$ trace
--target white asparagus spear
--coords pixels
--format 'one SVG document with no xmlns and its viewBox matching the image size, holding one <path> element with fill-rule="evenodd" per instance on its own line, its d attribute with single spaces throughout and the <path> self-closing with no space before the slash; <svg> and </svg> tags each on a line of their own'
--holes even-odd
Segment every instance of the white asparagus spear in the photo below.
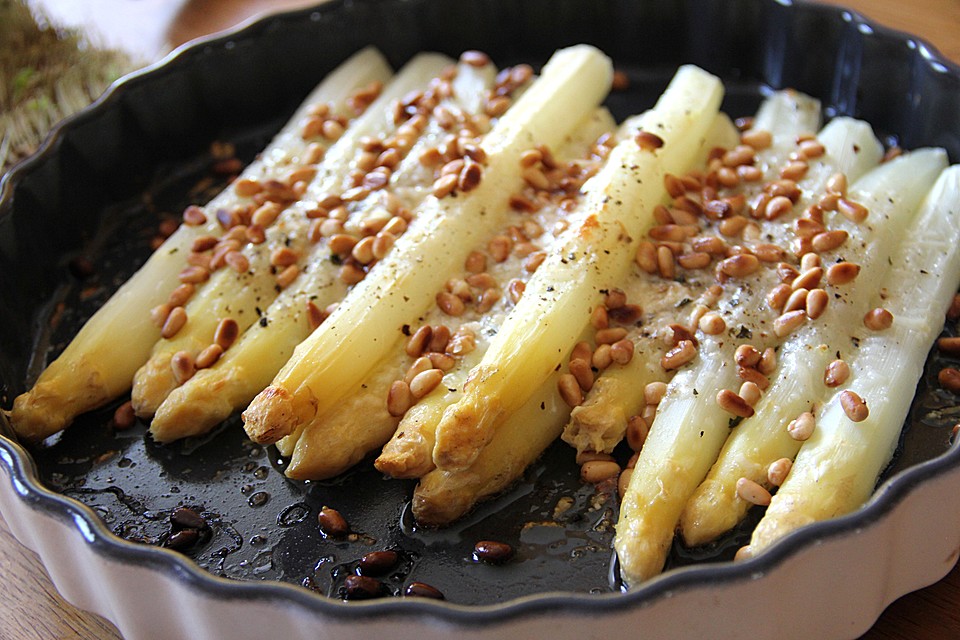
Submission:
<svg viewBox="0 0 960 640">
<path fill-rule="evenodd" d="M 596 49 L 582 45 L 556 52 L 538 79 L 485 138 L 482 144 L 488 163 L 479 186 L 469 192 L 428 198 L 418 213 L 418 226 L 402 236 L 388 258 L 377 265 L 321 327 L 295 349 L 294 355 L 265 390 L 259 394 L 243 414 L 248 435 L 259 442 L 273 442 L 286 435 L 295 434 L 317 414 L 332 407 L 372 369 L 402 336 L 402 326 L 411 323 L 427 308 L 450 271 L 462 264 L 475 238 L 501 226 L 506 208 L 500 199 L 519 184 L 519 155 L 538 142 L 555 148 L 578 122 L 594 110 L 608 91 L 612 76 L 611 62 Z"/>
<path fill-rule="evenodd" d="M 66 427 L 77 415 L 102 405 L 129 388 L 133 374 L 147 359 L 152 347 L 160 337 L 160 329 L 151 321 L 150 310 L 166 301 L 171 291 L 179 284 L 178 275 L 184 267 L 194 239 L 204 235 L 219 235 L 224 232 L 214 213 L 219 209 L 247 203 L 249 198 L 240 196 L 231 187 L 213 199 L 204 209 L 206 222 L 194 226 L 183 224 L 118 291 L 91 317 L 66 349 L 41 375 L 31 390 L 17 398 L 10 414 L 12 423 L 18 434 L 29 440 L 39 440 Z M 322 103 L 342 104 L 357 90 L 376 81 L 386 81 L 392 73 L 383 56 L 369 47 L 356 54 L 332 72 L 309 96 L 261 157 L 244 170 L 240 179 L 262 180 L 275 176 L 288 161 L 305 162 L 309 145 L 301 133 L 302 123 L 315 105 Z"/>
<path fill-rule="evenodd" d="M 341 194 L 348 190 L 347 179 L 361 152 L 363 138 L 393 131 L 396 127 L 392 118 L 392 104 L 412 91 L 424 89 L 453 60 L 438 54 L 420 54 L 408 63 L 392 80 L 363 114 L 348 125 L 347 129 L 328 150 L 321 170 L 312 178 L 302 199 L 281 211 L 282 205 L 266 204 L 273 209 L 263 220 L 276 219 L 265 226 L 265 241 L 255 243 L 244 238 L 236 244 L 240 260 L 216 270 L 185 306 L 186 324 L 172 337 L 157 342 L 148 361 L 135 374 L 132 395 L 135 412 L 142 417 L 151 417 L 163 401 L 185 376 L 177 376 L 172 365 L 175 353 L 188 354 L 192 360 L 213 343 L 218 324 L 225 319 L 233 319 L 242 333 L 261 318 L 259 310 L 266 309 L 277 296 L 279 287 L 274 267 L 280 251 L 284 255 L 283 268 L 300 263 L 309 247 L 308 233 L 312 220 L 309 216 L 321 194 Z M 335 269 L 328 261 L 324 266 L 327 272 Z M 254 222 L 258 219 L 259 211 L 253 214 Z M 162 428 L 154 431 L 162 438 Z"/>
<path fill-rule="evenodd" d="M 253 323 L 212 367 L 201 370 L 184 384 L 173 390 L 160 406 L 151 424 L 151 432 L 157 441 L 167 441 L 205 432 L 248 404 L 258 392 L 265 388 L 290 357 L 296 345 L 308 337 L 312 329 L 310 310 L 321 311 L 341 300 L 348 292 L 348 285 L 340 278 L 329 238 L 314 245 L 304 262 L 306 266 L 289 287 L 283 290 L 264 312 L 267 324 Z M 362 222 L 401 213 L 396 207 L 415 208 L 428 196 L 428 188 L 410 188 L 415 179 L 432 183 L 433 173 L 421 164 L 419 157 L 428 146 L 438 146 L 447 131 L 432 117 L 417 142 L 393 172 L 387 190 L 395 195 L 386 197 L 382 206 L 376 197 L 368 197 L 346 222 L 352 227 L 362 227 Z M 462 62 L 453 81 L 453 94 L 437 106 L 443 109 L 455 109 L 472 117 L 481 113 L 483 98 L 492 85 L 495 72 L 491 65 L 476 67 Z M 404 219 L 392 217 L 385 228 L 395 229 L 391 236 L 399 235 L 407 224 Z M 411 76 L 411 85 L 396 93 L 399 98 L 410 91 L 414 81 Z"/>
<path fill-rule="evenodd" d="M 813 436 L 803 444 L 787 479 L 778 491 L 753 534 L 747 555 L 758 553 L 802 525 L 847 513 L 861 506 L 875 489 L 877 478 L 893 454 L 930 347 L 941 329 L 942 319 L 960 283 L 960 166 L 946 168 L 928 195 L 918 216 L 906 235 L 885 283 L 885 295 L 875 289 L 874 303 L 892 313 L 894 324 L 885 330 L 873 331 L 861 326 L 849 329 L 861 338 L 859 351 L 849 361 L 852 373 L 848 383 L 831 397 L 821 411 Z M 865 403 L 865 409 L 848 395 L 853 390 Z M 917 177 L 912 174 L 897 182 L 911 182 Z"/>
<path fill-rule="evenodd" d="M 412 507 L 415 518 L 423 525 L 444 526 L 463 516 L 479 502 L 504 490 L 519 478 L 523 473 L 560 434 L 570 408 L 561 397 L 558 388 L 559 373 L 548 375 L 546 380 L 519 409 L 508 417 L 499 433 L 467 469 L 452 471 L 434 469 L 422 477 L 414 493 Z"/>
<path fill-rule="evenodd" d="M 641 129 L 659 136 L 664 146 L 653 152 L 632 140 L 618 144 L 604 168 L 593 180 L 581 209 L 586 213 L 581 223 L 566 230 L 561 246 L 546 259 L 479 364 L 471 373 L 464 390 L 464 398 L 446 410 L 437 428 L 434 462 L 441 469 L 453 470 L 467 468 L 493 437 L 498 421 L 521 406 L 563 359 L 585 327 L 593 309 L 603 297 L 602 290 L 613 286 L 627 273 L 644 229 L 650 225 L 653 207 L 665 197 L 664 172 L 681 173 L 693 164 L 693 158 L 713 123 L 724 90 L 718 79 L 694 67 L 681 67 L 653 110 L 641 117 Z"/>
</svg>

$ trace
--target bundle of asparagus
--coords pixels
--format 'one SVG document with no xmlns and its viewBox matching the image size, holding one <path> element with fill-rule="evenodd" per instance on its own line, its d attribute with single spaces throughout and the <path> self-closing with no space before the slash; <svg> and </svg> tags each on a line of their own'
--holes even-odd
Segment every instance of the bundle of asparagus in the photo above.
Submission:
<svg viewBox="0 0 960 640">
<path fill-rule="evenodd" d="M 945 171 L 921 209 L 920 204 L 946 163 L 941 150 L 919 150 L 881 165 L 882 148 L 867 124 L 839 117 L 819 131 L 819 103 L 794 91 L 775 92 L 740 131 L 718 109 L 724 92 L 720 81 L 695 67 L 682 67 L 653 109 L 618 126 L 600 105 L 612 82 L 611 62 L 590 46 L 558 51 L 536 79 L 526 65 L 496 72 L 486 55 L 468 51 L 458 62 L 425 53 L 392 77 L 378 53 L 362 51 L 329 76 L 255 164 L 207 207 L 187 209 L 183 226 L 87 325 L 10 412 L 14 426 L 25 438 L 40 439 L 66 426 L 73 417 L 123 393 L 133 380 L 132 404 L 160 442 L 203 433 L 241 408 L 248 436 L 289 456 L 288 476 L 301 479 L 331 478 L 382 447 L 375 466 L 390 476 L 420 479 L 413 498 L 413 513 L 422 524 L 445 525 L 513 482 L 560 433 L 576 450 L 585 482 L 618 480 L 623 498 L 615 545 L 626 582 L 634 584 L 660 572 L 677 525 L 688 544 L 701 544 L 734 526 L 752 504 L 772 504 L 745 556 L 802 523 L 852 509 L 865 500 L 890 453 L 910 397 L 884 395 L 877 387 L 889 380 L 911 388 L 938 327 L 915 309 L 944 308 L 957 286 L 957 169 Z M 129 348 L 107 350 L 104 338 L 123 322 Z M 624 439 L 635 452 L 625 470 L 609 455 Z M 909 366 L 890 366 L 891 353 L 910 357 Z"/>
</svg>

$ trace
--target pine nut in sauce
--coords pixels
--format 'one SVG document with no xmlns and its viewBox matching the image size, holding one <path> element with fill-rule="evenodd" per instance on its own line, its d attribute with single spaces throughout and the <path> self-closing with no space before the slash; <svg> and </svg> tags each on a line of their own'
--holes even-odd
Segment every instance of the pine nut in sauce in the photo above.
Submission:
<svg viewBox="0 0 960 640">
<path fill-rule="evenodd" d="M 635 258 L 637 264 L 645 273 L 654 274 L 658 272 L 658 256 L 657 249 L 653 243 L 643 240 L 638 245 L 637 252 Z"/>
<path fill-rule="evenodd" d="M 844 412 L 851 421 L 856 422 L 861 422 L 869 416 L 869 411 L 866 402 L 857 394 L 850 390 L 845 390 L 840 393 L 839 401 Z"/>
<path fill-rule="evenodd" d="M 821 261 L 818 254 L 810 252 L 808 252 L 801 255 L 801 259 L 800 263 L 801 271 L 807 271 L 821 266 Z"/>
<path fill-rule="evenodd" d="M 784 196 L 776 196 L 767 201 L 764 211 L 764 217 L 768 220 L 774 220 L 783 215 L 787 214 L 793 210 L 793 202 L 788 198 Z"/>
<path fill-rule="evenodd" d="M 660 245 L 657 249 L 656 258 L 657 264 L 657 268 L 662 278 L 672 280 L 675 276 L 675 266 L 673 253 L 668 246 Z"/>
<path fill-rule="evenodd" d="M 775 311 L 780 312 L 783 310 L 792 292 L 792 290 L 790 286 L 786 284 L 779 284 L 772 289 L 767 295 L 767 303 L 770 308 Z"/>
<path fill-rule="evenodd" d="M 748 145 L 758 151 L 766 149 L 770 147 L 772 143 L 772 135 L 768 130 L 752 129 L 745 132 L 741 135 L 741 143 Z"/>
<path fill-rule="evenodd" d="M 712 259 L 710 254 L 701 252 L 684 253 L 677 257 L 677 263 L 683 268 L 692 270 L 705 268 L 710 264 Z"/>
<path fill-rule="evenodd" d="M 188 283 L 183 283 L 176 287 L 169 296 L 167 302 L 171 308 L 184 305 L 193 295 L 195 292 L 195 285 Z"/>
<path fill-rule="evenodd" d="M 826 277 L 828 284 L 835 286 L 847 284 L 856 279 L 860 271 L 860 265 L 845 261 L 831 265 L 827 270 Z"/>
<path fill-rule="evenodd" d="M 126 401 L 119 406 L 115 411 L 112 418 L 111 424 L 114 430 L 119 431 L 124 431 L 133 427 L 136 422 L 136 416 L 131 401 Z"/>
<path fill-rule="evenodd" d="M 612 328 L 602 329 L 597 331 L 595 335 L 595 341 L 599 344 L 612 344 L 626 338 L 628 332 L 625 328 L 619 327 L 614 327 Z"/>
<path fill-rule="evenodd" d="M 769 465 L 767 472 L 767 479 L 770 484 L 775 487 L 781 486 L 792 468 L 793 462 L 788 458 L 780 458 Z"/>
<path fill-rule="evenodd" d="M 489 540 L 483 540 L 477 542 L 474 547 L 473 556 L 479 561 L 490 564 L 501 564 L 507 561 L 512 557 L 514 552 L 512 547 L 508 544 L 502 542 Z"/>
<path fill-rule="evenodd" d="M 738 497 L 749 503 L 760 506 L 766 506 L 770 504 L 771 498 L 770 492 L 756 482 L 745 477 L 740 477 L 736 484 L 736 490 Z"/>
<path fill-rule="evenodd" d="M 595 308 L 591 314 L 590 323 L 593 328 L 598 330 L 601 329 L 606 329 L 609 325 L 609 319 L 607 309 L 602 305 Z"/>
<path fill-rule="evenodd" d="M 613 343 L 610 347 L 610 354 L 613 361 L 621 365 L 626 365 L 632 360 L 635 348 L 633 342 L 628 339 L 624 339 Z"/>
<path fill-rule="evenodd" d="M 349 525 L 339 511 L 327 506 L 323 506 L 318 513 L 318 522 L 320 530 L 324 537 L 331 538 L 339 538 L 345 536 L 349 531 Z"/>
<path fill-rule="evenodd" d="M 738 366 L 737 373 L 739 379 L 745 382 L 743 383 L 749 382 L 756 386 L 761 391 L 765 390 L 770 386 L 770 382 L 766 375 L 760 372 L 758 369 L 750 367 Z M 741 387 L 741 396 L 743 391 Z"/>
<path fill-rule="evenodd" d="M 611 345 L 607 344 L 600 344 L 591 356 L 591 362 L 594 367 L 601 371 L 611 366 L 613 362 L 612 349 Z"/>
<path fill-rule="evenodd" d="M 791 438 L 797 441 L 807 441 L 812 435 L 816 426 L 814 414 L 808 412 L 804 412 L 788 424 L 787 431 Z"/>
<path fill-rule="evenodd" d="M 786 179 L 795 180 L 799 180 L 805 176 L 810 166 L 805 161 L 799 160 L 795 160 L 787 163 L 780 171 L 780 177 Z"/>
<path fill-rule="evenodd" d="M 889 310 L 881 308 L 876 308 L 869 311 L 864 317 L 864 325 L 869 329 L 873 331 L 881 331 L 891 328 L 894 318 L 892 314 Z"/>
<path fill-rule="evenodd" d="M 938 382 L 943 388 L 953 393 L 957 393 L 960 392 L 960 370 L 951 367 L 947 367 L 940 370 L 938 374 Z"/>
<path fill-rule="evenodd" d="M 615 461 L 593 460 L 585 463 L 581 466 L 580 473 L 580 477 L 583 482 L 590 484 L 598 484 L 604 481 L 618 476 L 621 471 L 620 467 Z"/>
<path fill-rule="evenodd" d="M 152 308 L 150 312 L 151 322 L 158 327 L 163 327 L 173 307 L 168 303 L 163 303 Z"/>
<path fill-rule="evenodd" d="M 728 389 L 723 389 L 717 394 L 716 399 L 717 403 L 721 409 L 738 417 L 747 418 L 755 414 L 752 406 L 736 393 Z"/>
<path fill-rule="evenodd" d="M 942 353 L 953 356 L 960 356 L 960 337 L 945 337 L 937 339 L 937 348 Z"/>
<path fill-rule="evenodd" d="M 826 192 L 838 194 L 842 196 L 846 195 L 848 184 L 846 175 L 841 172 L 837 172 L 829 178 L 826 184 Z"/>
<path fill-rule="evenodd" d="M 246 256 L 238 251 L 228 251 L 224 259 L 228 266 L 236 272 L 242 274 L 248 271 L 250 267 L 249 261 Z"/>
</svg>

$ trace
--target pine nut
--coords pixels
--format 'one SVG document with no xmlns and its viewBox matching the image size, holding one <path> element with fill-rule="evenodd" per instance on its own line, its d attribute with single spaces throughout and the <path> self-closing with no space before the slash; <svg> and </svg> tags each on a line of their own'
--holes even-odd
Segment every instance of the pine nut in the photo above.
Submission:
<svg viewBox="0 0 960 640">
<path fill-rule="evenodd" d="M 571 360 L 568 367 L 570 372 L 576 379 L 580 387 L 584 392 L 588 392 L 592 389 L 594 382 L 594 375 L 589 362 L 581 359 Z"/>
<path fill-rule="evenodd" d="M 770 464 L 767 470 L 767 481 L 773 486 L 777 487 L 781 486 L 792 468 L 792 461 L 788 458 L 781 458 Z"/>
<path fill-rule="evenodd" d="M 817 319 L 824 313 L 829 301 L 829 297 L 825 290 L 818 288 L 809 292 L 806 297 L 805 308 L 808 317 L 812 319 Z"/>
<path fill-rule="evenodd" d="M 864 318 L 864 325 L 871 330 L 876 331 L 882 331 L 891 327 L 894 319 L 892 313 L 888 310 L 881 308 L 875 308 L 868 312 Z"/>
<path fill-rule="evenodd" d="M 581 466 L 580 475 L 582 481 L 591 484 L 596 484 L 617 476 L 620 474 L 621 470 L 619 466 L 615 461 L 594 460 L 585 463 Z"/>
<path fill-rule="evenodd" d="M 171 309 L 161 329 L 161 337 L 165 339 L 171 339 L 180 331 L 187 321 L 187 315 L 184 307 L 179 306 Z"/>
<path fill-rule="evenodd" d="M 839 247 L 845 243 L 849 236 L 848 232 L 839 228 L 838 230 L 825 231 L 812 237 L 812 243 L 813 249 L 819 252 L 823 252 L 830 251 Z"/>
<path fill-rule="evenodd" d="M 849 366 L 845 361 L 838 359 L 829 363 L 824 372 L 824 384 L 828 387 L 836 387 L 845 383 L 850 377 L 850 370 Z"/>
<path fill-rule="evenodd" d="M 697 354 L 697 350 L 692 341 L 688 340 L 681 340 L 675 347 L 666 352 L 661 359 L 661 366 L 666 370 L 674 370 L 692 361 Z"/>
<path fill-rule="evenodd" d="M 856 422 L 861 422 L 868 417 L 869 411 L 866 402 L 857 394 L 850 390 L 845 390 L 841 392 L 839 400 L 844 412 L 851 421 Z"/>
<path fill-rule="evenodd" d="M 813 414 L 809 412 L 804 412 L 799 416 L 788 424 L 787 431 L 791 438 L 797 441 L 807 441 L 812 435 L 815 428 L 815 418 Z"/>
<path fill-rule="evenodd" d="M 409 384 L 410 392 L 415 399 L 419 399 L 425 396 L 436 388 L 442 380 L 444 373 L 439 369 L 432 368 L 415 375 Z"/>
<path fill-rule="evenodd" d="M 583 395 L 582 390 L 576 378 L 571 374 L 567 373 L 560 376 L 558 380 L 558 389 L 561 397 L 568 406 L 575 407 L 583 403 Z"/>
<path fill-rule="evenodd" d="M 754 413 L 754 409 L 741 397 L 736 393 L 727 389 L 723 389 L 717 394 L 716 399 L 717 403 L 721 409 L 736 416 L 743 418 L 751 417 Z"/>
<path fill-rule="evenodd" d="M 401 380 L 396 380 L 391 385 L 388 392 L 387 403 L 388 412 L 391 416 L 400 417 L 404 415 L 409 408 L 413 405 L 414 399 L 408 384 Z"/>
<path fill-rule="evenodd" d="M 719 263 L 719 270 L 729 276 L 738 278 L 747 276 L 755 272 L 759 269 L 760 263 L 756 256 L 748 254 L 738 254 L 724 260 Z"/>
<path fill-rule="evenodd" d="M 700 319 L 698 325 L 700 330 L 707 335 L 718 335 L 722 333 L 726 330 L 726 324 L 722 316 L 716 312 L 706 312 Z"/>
<path fill-rule="evenodd" d="M 637 415 L 632 417 L 627 421 L 626 438 L 628 444 L 633 451 L 640 451 L 649 433 L 649 426 L 642 416 Z"/>
<path fill-rule="evenodd" d="M 739 497 L 749 503 L 760 506 L 766 506 L 770 504 L 771 498 L 771 494 L 763 487 L 754 481 L 742 476 L 736 483 L 736 492 Z"/>
<path fill-rule="evenodd" d="M 843 215 L 854 222 L 859 223 L 863 222 L 868 216 L 868 209 L 862 205 L 846 198 L 841 197 L 837 203 L 837 210 Z"/>
<path fill-rule="evenodd" d="M 858 276 L 860 269 L 859 265 L 849 262 L 840 262 L 829 267 L 826 272 L 828 284 L 835 286 L 846 284 L 851 282 Z"/>
<path fill-rule="evenodd" d="M 817 288 L 824 273 L 822 267 L 817 266 L 804 270 L 791 284 L 791 288 L 795 291 L 801 289 L 805 289 L 808 291 L 812 289 Z"/>
<path fill-rule="evenodd" d="M 774 333 L 781 338 L 787 336 L 803 324 L 806 319 L 806 314 L 804 310 L 797 310 L 782 314 L 774 320 Z"/>
</svg>

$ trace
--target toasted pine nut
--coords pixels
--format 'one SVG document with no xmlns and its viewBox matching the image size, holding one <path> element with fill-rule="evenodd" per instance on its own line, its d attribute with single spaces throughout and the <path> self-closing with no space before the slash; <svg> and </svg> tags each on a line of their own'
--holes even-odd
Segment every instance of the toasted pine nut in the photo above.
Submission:
<svg viewBox="0 0 960 640">
<path fill-rule="evenodd" d="M 779 337 L 784 337 L 788 335 L 805 322 L 806 318 L 806 314 L 804 310 L 797 310 L 782 314 L 774 320 L 774 333 Z"/>
<path fill-rule="evenodd" d="M 835 286 L 846 284 L 853 281 L 858 276 L 860 269 L 859 265 L 849 262 L 841 262 L 830 266 L 827 270 L 826 276 L 828 284 Z"/>
<path fill-rule="evenodd" d="M 739 365 L 747 367 L 754 367 L 760 362 L 761 354 L 756 348 L 748 344 L 744 344 L 739 346 L 738 346 L 735 352 L 735 362 Z"/>
<path fill-rule="evenodd" d="M 857 394 L 850 390 L 845 390 L 841 392 L 839 400 L 844 412 L 851 421 L 856 422 L 861 422 L 868 417 L 869 411 L 866 402 Z"/>
<path fill-rule="evenodd" d="M 781 458 L 770 464 L 767 470 L 767 479 L 770 484 L 777 487 L 781 486 L 792 468 L 792 461 L 788 458 Z"/>
<path fill-rule="evenodd" d="M 200 352 L 196 359 L 195 365 L 197 369 L 202 369 L 210 367 L 217 362 L 224 352 L 223 348 L 216 344 L 211 344 Z"/>
<path fill-rule="evenodd" d="M 816 319 L 822 315 L 826 308 L 829 301 L 829 297 L 825 290 L 818 288 L 809 292 L 806 297 L 805 304 L 805 309 L 809 318 Z"/>
<path fill-rule="evenodd" d="M 573 407 L 579 406 L 583 401 L 583 395 L 582 390 L 576 378 L 571 374 L 567 373 L 560 376 L 558 380 L 558 387 L 561 397 L 568 406 Z"/>
<path fill-rule="evenodd" d="M 188 318 L 185 310 L 183 306 L 178 306 L 171 309 L 165 320 L 161 330 L 161 337 L 165 339 L 169 339 L 175 336 L 182 328 L 186 323 Z"/>
<path fill-rule="evenodd" d="M 419 399 L 425 396 L 438 386 L 442 380 L 444 374 L 441 369 L 432 368 L 415 375 L 409 384 L 410 392 L 414 398 Z"/>
<path fill-rule="evenodd" d="M 724 260 L 719 263 L 719 270 L 732 277 L 744 277 L 753 273 L 759 269 L 760 263 L 757 257 L 749 254 L 738 254 Z"/>
<path fill-rule="evenodd" d="M 688 340 L 682 340 L 673 348 L 666 352 L 661 359 L 661 366 L 666 370 L 674 370 L 686 364 L 694 359 L 697 354 L 697 350 L 692 341 Z"/>
<path fill-rule="evenodd" d="M 387 403 L 388 412 L 391 416 L 400 417 L 404 415 L 409 408 L 413 405 L 414 399 L 408 384 L 401 380 L 395 380 L 391 385 L 388 392 Z"/>
<path fill-rule="evenodd" d="M 824 384 L 828 387 L 836 387 L 845 383 L 850 378 L 850 369 L 848 364 L 842 358 L 829 363 L 824 372 Z"/>
<path fill-rule="evenodd" d="M 767 347 L 764 351 L 758 364 L 757 369 L 763 374 L 767 376 L 771 375 L 776 370 L 776 350 L 772 347 Z"/>
<path fill-rule="evenodd" d="M 864 317 L 864 325 L 868 328 L 874 331 L 882 331 L 888 329 L 892 325 L 894 318 L 892 314 L 889 310 L 882 308 L 875 308 L 868 312 Z"/>
<path fill-rule="evenodd" d="M 591 484 L 596 484 L 617 476 L 620 474 L 621 470 L 618 464 L 614 461 L 596 460 L 585 462 L 581 467 L 580 476 L 582 481 Z"/>
<path fill-rule="evenodd" d="M 749 503 L 760 506 L 765 506 L 770 504 L 771 498 L 771 494 L 763 487 L 754 481 L 742 476 L 736 483 L 736 492 L 739 497 Z"/>
<path fill-rule="evenodd" d="M 640 451 L 646 439 L 649 432 L 649 426 L 642 416 L 637 415 L 632 417 L 627 421 L 626 437 L 628 444 L 633 451 Z"/>
<path fill-rule="evenodd" d="M 593 386 L 594 382 L 594 375 L 589 362 L 581 359 L 571 360 L 568 367 L 570 372 L 576 379 L 581 389 L 585 392 L 589 392 Z"/>
<path fill-rule="evenodd" d="M 845 243 L 849 236 L 848 232 L 841 229 L 825 231 L 812 237 L 812 245 L 815 251 L 826 252 L 837 248 L 841 246 Z"/>
<path fill-rule="evenodd" d="M 177 384 L 182 384 L 189 380 L 194 374 L 196 370 L 196 366 L 192 354 L 187 351 L 179 351 L 174 353 L 171 359 L 171 367 Z"/>
<path fill-rule="evenodd" d="M 816 288 L 819 284 L 824 272 L 822 267 L 816 266 L 805 270 L 791 283 L 791 287 L 794 291 L 802 289 L 810 290 Z"/>
<path fill-rule="evenodd" d="M 761 391 L 759 386 L 755 382 L 749 381 L 744 381 L 741 386 L 738 394 L 750 407 L 755 406 L 761 397 Z"/>
<path fill-rule="evenodd" d="M 862 205 L 842 196 L 837 202 L 837 210 L 843 215 L 852 221 L 858 223 L 863 222 L 868 216 L 868 209 Z"/>
<path fill-rule="evenodd" d="M 809 412 L 804 412 L 799 416 L 788 424 L 787 431 L 791 438 L 798 441 L 804 441 L 809 439 L 812 435 L 815 428 L 815 418 L 813 414 Z"/>
<path fill-rule="evenodd" d="M 754 409 L 741 397 L 736 393 L 728 389 L 723 389 L 716 395 L 716 400 L 721 409 L 738 417 L 747 418 L 754 414 Z"/>
</svg>

